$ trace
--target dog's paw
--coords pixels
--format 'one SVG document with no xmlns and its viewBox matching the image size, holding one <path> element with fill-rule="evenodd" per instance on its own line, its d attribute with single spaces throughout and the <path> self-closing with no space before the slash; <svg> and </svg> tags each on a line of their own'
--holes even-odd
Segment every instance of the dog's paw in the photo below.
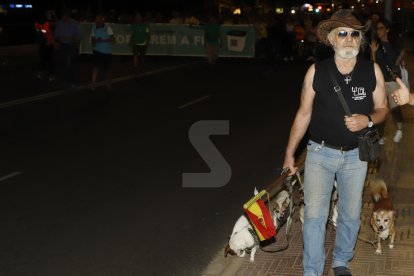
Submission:
<svg viewBox="0 0 414 276">
<path fill-rule="evenodd" d="M 258 247 L 256 244 L 252 249 L 250 255 L 250 262 L 254 262 L 255 255 L 258 248 Z"/>
<path fill-rule="evenodd" d="M 240 253 L 239 257 L 244 257 L 246 253 L 246 252 L 244 249 L 241 254 Z"/>
<path fill-rule="evenodd" d="M 394 248 L 394 244 L 389 244 L 389 248 L 392 249 Z"/>
<path fill-rule="evenodd" d="M 375 252 L 376 255 L 381 255 L 381 253 L 382 253 L 380 249 L 377 249 Z"/>
</svg>

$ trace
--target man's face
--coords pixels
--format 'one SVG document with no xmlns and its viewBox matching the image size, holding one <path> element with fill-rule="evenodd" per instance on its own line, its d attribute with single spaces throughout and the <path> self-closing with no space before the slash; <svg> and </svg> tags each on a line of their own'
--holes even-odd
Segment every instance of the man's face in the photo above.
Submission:
<svg viewBox="0 0 414 276">
<path fill-rule="evenodd" d="M 361 43 L 361 32 L 357 30 L 350 28 L 344 27 L 340 27 L 332 30 L 332 36 L 330 39 L 330 41 L 336 54 L 344 59 L 350 59 L 354 58 L 358 55 Z"/>
</svg>

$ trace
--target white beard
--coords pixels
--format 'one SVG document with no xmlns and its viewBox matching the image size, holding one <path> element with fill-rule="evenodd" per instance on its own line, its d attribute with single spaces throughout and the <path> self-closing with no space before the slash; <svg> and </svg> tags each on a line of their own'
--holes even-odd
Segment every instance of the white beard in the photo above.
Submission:
<svg viewBox="0 0 414 276">
<path fill-rule="evenodd" d="M 341 58 L 346 59 L 350 59 L 354 58 L 358 55 L 359 51 L 359 49 L 357 48 L 351 48 L 351 49 L 348 47 L 344 47 L 342 48 L 337 48 L 336 50 L 336 54 Z"/>
</svg>

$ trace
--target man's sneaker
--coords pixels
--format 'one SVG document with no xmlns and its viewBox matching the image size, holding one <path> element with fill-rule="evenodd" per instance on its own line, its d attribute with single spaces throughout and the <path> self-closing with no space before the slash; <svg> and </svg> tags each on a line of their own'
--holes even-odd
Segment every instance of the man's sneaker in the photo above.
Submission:
<svg viewBox="0 0 414 276">
<path fill-rule="evenodd" d="M 395 143 L 399 143 L 402 137 L 402 132 L 401 130 L 397 130 L 393 138 L 393 140 Z"/>
<path fill-rule="evenodd" d="M 384 145 L 385 141 L 385 138 L 383 137 L 381 137 L 378 142 L 380 146 L 381 145 Z"/>
<path fill-rule="evenodd" d="M 344 266 L 341 266 L 333 268 L 334 272 L 334 275 L 337 276 L 352 276 L 352 275 L 350 271 L 347 267 Z"/>
<path fill-rule="evenodd" d="M 55 77 L 54 76 L 50 76 L 49 79 L 50 83 L 51 82 L 55 81 Z"/>
</svg>

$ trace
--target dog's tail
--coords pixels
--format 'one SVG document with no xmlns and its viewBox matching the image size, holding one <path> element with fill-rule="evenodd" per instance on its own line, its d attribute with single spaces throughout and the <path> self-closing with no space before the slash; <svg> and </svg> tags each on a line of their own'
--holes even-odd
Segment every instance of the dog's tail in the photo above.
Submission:
<svg viewBox="0 0 414 276">
<path fill-rule="evenodd" d="M 381 198 L 388 198 L 388 193 L 386 183 L 381 179 L 377 178 L 370 181 L 370 183 L 371 193 L 374 200 L 374 202 L 378 202 Z"/>
</svg>

